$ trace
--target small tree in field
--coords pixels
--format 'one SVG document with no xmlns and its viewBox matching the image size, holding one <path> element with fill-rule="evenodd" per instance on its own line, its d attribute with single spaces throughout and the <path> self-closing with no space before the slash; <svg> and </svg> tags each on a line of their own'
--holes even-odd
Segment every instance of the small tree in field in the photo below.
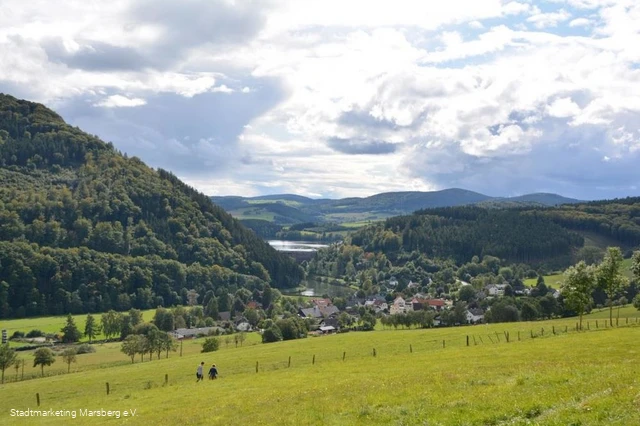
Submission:
<svg viewBox="0 0 640 426">
<path fill-rule="evenodd" d="M 592 293 L 596 285 L 595 271 L 591 266 L 587 266 L 584 261 L 580 261 L 577 265 L 571 267 L 564 272 L 565 280 L 562 286 L 561 291 L 567 306 L 576 311 L 579 315 L 579 328 L 582 329 L 582 318 L 585 311 L 593 301 Z"/>
<path fill-rule="evenodd" d="M 130 335 L 125 338 L 122 344 L 121 348 L 121 352 L 122 352 L 131 357 L 132 363 L 134 363 L 134 358 L 138 351 L 140 345 L 140 341 L 143 336 L 137 335 Z"/>
<path fill-rule="evenodd" d="M 0 347 L 0 368 L 2 371 L 2 383 L 4 383 L 4 378 L 5 370 L 12 365 L 16 364 L 17 359 L 17 355 L 14 350 L 10 348 L 8 344 L 2 344 Z"/>
<path fill-rule="evenodd" d="M 606 294 L 609 300 L 613 301 L 618 293 L 628 286 L 629 282 L 628 279 L 621 274 L 620 269 L 622 267 L 623 257 L 619 247 L 608 247 L 603 261 L 598 266 L 596 274 L 597 278 L 597 284 Z M 610 326 L 613 326 L 612 315 L 613 303 L 610 303 Z"/>
<path fill-rule="evenodd" d="M 89 337 L 89 342 L 91 343 L 93 338 L 97 336 L 100 332 L 100 328 L 95 319 L 91 314 L 87 314 L 86 322 L 84 332 L 85 337 Z"/>
<path fill-rule="evenodd" d="M 67 363 L 68 367 L 68 374 L 70 371 L 70 364 L 73 363 L 77 362 L 77 352 L 75 348 L 68 348 L 63 351 L 62 356 L 65 363 Z"/>
<path fill-rule="evenodd" d="M 202 345 L 202 353 L 215 351 L 219 350 L 220 342 L 218 338 L 207 338 L 203 344 Z"/>
<path fill-rule="evenodd" d="M 62 341 L 65 343 L 73 343 L 79 341 L 80 337 L 82 336 L 79 330 L 76 325 L 74 320 L 70 313 L 68 314 L 65 326 L 60 330 L 63 332 Z"/>
<path fill-rule="evenodd" d="M 48 348 L 38 348 L 34 354 L 34 362 L 33 367 L 40 365 L 41 367 L 42 376 L 44 376 L 44 372 L 43 369 L 45 365 L 48 366 L 52 365 L 56 360 L 53 352 Z"/>
</svg>

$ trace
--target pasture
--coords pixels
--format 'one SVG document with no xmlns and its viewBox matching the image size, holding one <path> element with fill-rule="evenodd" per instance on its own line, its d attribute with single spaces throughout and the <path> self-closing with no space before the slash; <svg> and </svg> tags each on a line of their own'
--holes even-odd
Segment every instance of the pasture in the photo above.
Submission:
<svg viewBox="0 0 640 426">
<path fill-rule="evenodd" d="M 543 276 L 546 285 L 551 288 L 560 289 L 561 286 L 564 279 L 564 276 L 562 272 L 558 272 L 556 273 Z M 633 274 L 630 268 L 632 264 L 632 259 L 624 259 L 622 263 L 621 273 L 629 279 L 633 279 Z M 531 287 L 535 286 L 537 282 L 537 278 L 533 278 L 524 280 L 524 284 Z"/>
<path fill-rule="evenodd" d="M 0 320 L 0 329 L 6 329 L 9 337 L 16 331 L 21 331 L 27 333 L 32 330 L 36 329 L 46 333 L 51 333 L 55 334 L 60 333 L 66 322 L 66 316 L 49 316 L 45 317 L 35 317 L 18 319 Z M 87 314 L 81 314 L 77 315 L 72 315 L 75 323 L 79 330 L 84 333 Z M 143 316 L 144 321 L 151 321 L 155 313 L 155 309 L 151 309 L 141 311 Z M 93 315 L 98 325 L 100 325 L 101 313 L 91 315 Z M 101 332 L 94 340 L 104 339 L 104 336 Z M 88 338 L 82 337 L 81 342 L 88 342 Z M 17 342 L 16 346 L 22 346 L 23 344 Z"/>
<path fill-rule="evenodd" d="M 371 332 L 348 333 L 269 344 L 258 343 L 258 335 L 250 333 L 242 348 L 223 344 L 219 352 L 199 354 L 199 341 L 184 342 L 183 357 L 173 352 L 168 359 L 130 363 L 130 359 L 118 353 L 119 344 L 106 344 L 94 354 L 87 354 L 86 364 L 76 366 L 76 372 L 6 384 L 0 387 L 0 424 L 65 424 L 71 421 L 64 418 L 40 418 L 35 422 L 10 416 L 10 410 L 36 409 L 36 392 L 41 396 L 41 409 L 72 410 L 89 409 L 121 410 L 136 409 L 135 418 L 77 417 L 82 424 L 146 424 L 152 422 L 191 424 L 336 424 L 522 425 L 529 424 L 562 425 L 639 424 L 638 397 L 640 334 L 636 310 L 628 307 L 621 310 L 619 327 L 605 329 L 602 318 L 596 331 L 594 322 L 601 312 L 586 316 L 591 331 L 575 332 L 575 318 L 540 322 L 497 324 L 423 330 L 378 330 Z M 200 361 L 218 364 L 220 380 L 195 383 L 195 368 Z M 110 394 L 106 395 L 106 382 L 110 383 Z"/>
</svg>

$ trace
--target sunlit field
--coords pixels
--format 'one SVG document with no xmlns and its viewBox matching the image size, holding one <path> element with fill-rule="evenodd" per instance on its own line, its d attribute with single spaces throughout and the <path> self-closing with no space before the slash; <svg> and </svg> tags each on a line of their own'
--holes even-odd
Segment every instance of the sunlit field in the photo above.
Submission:
<svg viewBox="0 0 640 426">
<path fill-rule="evenodd" d="M 40 397 L 42 409 L 136 410 L 135 418 L 119 419 L 101 417 L 81 418 L 83 424 L 160 422 L 170 424 L 425 424 L 433 425 L 538 424 L 562 425 L 639 424 L 638 399 L 640 332 L 635 309 L 628 307 L 621 310 L 618 328 L 605 327 L 604 311 L 584 317 L 590 331 L 577 332 L 575 318 L 542 322 L 497 324 L 422 330 L 381 330 L 325 336 L 262 345 L 257 334 L 251 332 L 241 348 L 223 342 L 218 352 L 199 354 L 201 340 L 184 341 L 182 358 L 176 351 L 167 358 L 131 362 L 119 349 L 119 343 L 97 345 L 97 353 L 79 356 L 71 374 L 61 374 L 67 369 L 60 358 L 50 369 L 58 371 L 58 375 L 6 384 L 0 388 L 0 424 L 25 424 L 25 418 L 11 417 L 9 409 L 36 409 L 36 392 Z M 201 362 L 218 364 L 220 380 L 195 383 L 195 368 Z M 69 422 L 63 418 L 39 418 L 37 424 L 61 424 Z M 111 394 L 105 394 L 108 381 Z"/>
</svg>

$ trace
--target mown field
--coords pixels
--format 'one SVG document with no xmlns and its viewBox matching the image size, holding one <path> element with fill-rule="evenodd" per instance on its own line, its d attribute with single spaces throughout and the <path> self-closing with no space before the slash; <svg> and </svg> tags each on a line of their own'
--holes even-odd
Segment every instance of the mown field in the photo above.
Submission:
<svg viewBox="0 0 640 426">
<path fill-rule="evenodd" d="M 594 326 L 595 318 L 606 315 L 606 310 L 584 318 L 590 322 L 590 331 L 575 332 L 575 319 L 528 323 L 514 323 L 425 330 L 382 330 L 317 337 L 271 344 L 259 344 L 257 335 L 251 334 L 242 347 L 224 346 L 216 353 L 198 354 L 199 341 L 185 343 L 182 357 L 174 353 L 169 358 L 132 364 L 122 353 L 118 364 L 103 364 L 99 360 L 117 356 L 117 344 L 106 344 L 95 353 L 85 356 L 96 361 L 93 366 L 88 363 L 76 372 L 0 386 L 0 424 L 66 424 L 74 421 L 66 418 L 41 418 L 35 421 L 10 416 L 10 409 L 36 409 L 36 393 L 40 394 L 41 408 L 76 410 L 78 417 L 80 409 L 137 410 L 134 418 L 76 418 L 82 424 L 228 424 L 343 425 L 347 424 L 510 425 L 540 424 L 549 425 L 621 425 L 640 424 L 640 399 L 638 354 L 640 350 L 640 325 L 636 325 L 638 312 L 628 307 L 621 310 L 619 327 L 605 328 L 601 318 L 597 331 Z M 220 380 L 195 383 L 195 369 L 201 360 L 219 366 Z M 106 381 L 110 384 L 110 396 L 105 393 Z M 470 336 L 470 345 L 466 346 L 466 336 Z M 170 379 L 164 386 L 165 373 Z M 511 337 L 506 343 L 505 332 Z"/>
</svg>

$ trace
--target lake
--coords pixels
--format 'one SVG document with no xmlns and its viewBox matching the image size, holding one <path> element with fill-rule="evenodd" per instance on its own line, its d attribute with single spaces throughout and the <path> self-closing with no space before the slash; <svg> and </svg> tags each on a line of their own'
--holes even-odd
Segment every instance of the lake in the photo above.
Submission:
<svg viewBox="0 0 640 426">
<path fill-rule="evenodd" d="M 348 298 L 355 292 L 352 288 L 340 285 L 331 284 L 324 282 L 317 281 L 313 279 L 307 279 L 302 283 L 305 287 L 303 290 L 291 291 L 282 290 L 283 294 L 293 296 L 303 296 L 320 297 L 327 294 L 330 298 L 335 297 L 343 297 Z"/>
<path fill-rule="evenodd" d="M 300 241 L 274 240 L 269 240 L 268 243 L 275 249 L 279 251 L 283 251 L 314 252 L 321 248 L 328 247 L 328 245 L 326 244 L 312 242 Z"/>
</svg>

